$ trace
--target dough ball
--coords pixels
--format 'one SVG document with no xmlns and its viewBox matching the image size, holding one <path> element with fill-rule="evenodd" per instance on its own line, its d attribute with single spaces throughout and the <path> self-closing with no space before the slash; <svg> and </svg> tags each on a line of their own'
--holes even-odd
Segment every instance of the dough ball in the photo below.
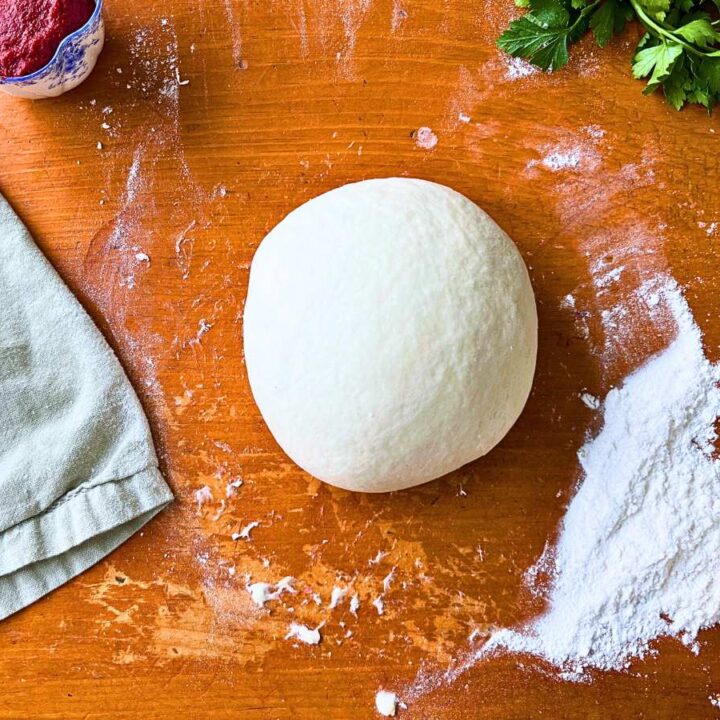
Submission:
<svg viewBox="0 0 720 720">
<path fill-rule="evenodd" d="M 532 385 L 537 349 L 537 316 L 533 292 L 525 265 L 515 245 L 484 211 L 460 194 L 444 186 L 423 180 L 392 178 L 353 183 L 323 194 L 294 210 L 265 237 L 252 262 L 244 320 L 245 357 L 252 392 L 267 425 L 281 447 L 301 467 L 323 481 L 345 489 L 368 492 L 390 491 L 417 485 L 443 475 L 487 453 L 503 438 L 522 410 Z"/>
</svg>

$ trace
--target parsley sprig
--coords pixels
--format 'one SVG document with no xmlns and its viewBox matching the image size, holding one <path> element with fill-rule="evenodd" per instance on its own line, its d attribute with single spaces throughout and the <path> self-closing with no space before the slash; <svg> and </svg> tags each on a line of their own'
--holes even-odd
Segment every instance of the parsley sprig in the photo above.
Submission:
<svg viewBox="0 0 720 720">
<path fill-rule="evenodd" d="M 627 22 L 634 19 L 638 20 L 646 31 L 639 43 L 633 58 L 632 72 L 635 78 L 648 78 L 644 94 L 649 94 L 661 87 L 668 103 L 678 110 L 688 103 L 696 103 L 711 110 L 720 99 L 720 38 L 718 12 L 720 8 L 720 0 L 563 0 L 515 0 L 517 5 L 528 9 L 527 13 L 513 22 L 498 40 L 499 47 L 514 56 L 524 58 L 547 72 L 557 70 L 568 64 L 568 47 L 590 31 L 600 47 L 605 47 L 613 36 L 622 32 Z"/>
</svg>

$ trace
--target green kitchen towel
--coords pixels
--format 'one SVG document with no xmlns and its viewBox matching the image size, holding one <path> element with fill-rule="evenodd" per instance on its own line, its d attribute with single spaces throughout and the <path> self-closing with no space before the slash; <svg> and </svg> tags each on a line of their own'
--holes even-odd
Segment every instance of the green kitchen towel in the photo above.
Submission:
<svg viewBox="0 0 720 720">
<path fill-rule="evenodd" d="M 0 619 L 9 616 L 79 574 L 122 543 L 172 500 L 172 494 L 160 473 L 148 424 L 141 406 L 117 358 L 96 327 L 34 243 L 30 235 L 4 199 L 0 195 Z"/>
</svg>

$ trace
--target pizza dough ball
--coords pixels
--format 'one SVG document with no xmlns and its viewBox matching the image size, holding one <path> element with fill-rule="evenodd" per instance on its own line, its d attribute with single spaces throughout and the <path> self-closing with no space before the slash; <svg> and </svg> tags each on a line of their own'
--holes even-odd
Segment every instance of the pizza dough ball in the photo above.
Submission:
<svg viewBox="0 0 720 720">
<path fill-rule="evenodd" d="M 346 185 L 311 200 L 290 213 L 262 242 L 252 263 L 244 320 L 245 356 L 251 389 L 262 415 L 281 448 L 301 467 L 326 483 L 356 491 L 381 492 L 410 487 L 444 475 L 487 453 L 503 438 L 521 412 L 531 388 L 537 351 L 537 313 L 527 270 L 515 245 L 484 211 L 462 195 L 442 185 L 415 179 L 387 178 Z"/>
</svg>

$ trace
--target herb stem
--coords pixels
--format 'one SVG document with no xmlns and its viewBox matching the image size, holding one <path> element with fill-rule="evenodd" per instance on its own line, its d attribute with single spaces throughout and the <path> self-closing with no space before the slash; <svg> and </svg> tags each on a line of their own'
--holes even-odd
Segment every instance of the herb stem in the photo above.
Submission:
<svg viewBox="0 0 720 720">
<path fill-rule="evenodd" d="M 589 14 L 600 4 L 601 0 L 595 0 L 592 3 L 584 7 L 581 11 L 576 21 L 573 26 L 574 30 L 584 18 Z"/>
<path fill-rule="evenodd" d="M 660 37 L 663 41 L 668 40 L 683 47 L 693 54 L 699 57 L 707 57 L 707 54 L 697 49 L 697 48 L 658 23 L 648 16 L 637 0 L 629 0 L 638 17 L 646 27 Z"/>
</svg>

